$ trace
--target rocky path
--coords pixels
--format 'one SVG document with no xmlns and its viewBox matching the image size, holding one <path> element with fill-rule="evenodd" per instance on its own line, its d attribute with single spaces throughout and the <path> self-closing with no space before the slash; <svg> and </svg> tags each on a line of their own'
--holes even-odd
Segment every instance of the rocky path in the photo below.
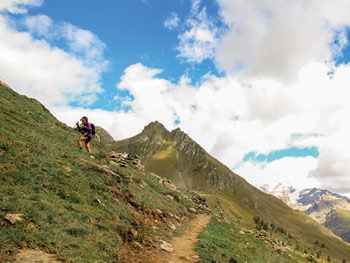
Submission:
<svg viewBox="0 0 350 263">
<path fill-rule="evenodd" d="M 195 244 L 197 243 L 199 234 L 202 230 L 210 221 L 210 216 L 202 214 L 199 214 L 195 219 L 191 221 L 189 226 L 185 232 L 179 237 L 174 238 L 171 243 L 173 250 L 171 253 L 169 253 L 163 262 L 174 263 L 182 263 L 180 262 L 195 263 L 200 262 L 199 257 L 194 248 Z"/>
</svg>

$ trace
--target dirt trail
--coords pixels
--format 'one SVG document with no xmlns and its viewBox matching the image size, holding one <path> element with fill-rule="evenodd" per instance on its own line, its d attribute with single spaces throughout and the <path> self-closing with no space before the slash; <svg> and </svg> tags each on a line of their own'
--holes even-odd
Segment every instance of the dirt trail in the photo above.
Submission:
<svg viewBox="0 0 350 263">
<path fill-rule="evenodd" d="M 191 221 L 187 229 L 182 236 L 173 238 L 171 243 L 173 247 L 173 251 L 169 254 L 163 262 L 174 263 L 182 263 L 180 262 L 195 263 L 200 262 L 199 257 L 194 248 L 195 244 L 197 243 L 199 234 L 202 230 L 210 221 L 210 216 L 202 214 L 199 214 L 195 219 Z"/>
</svg>

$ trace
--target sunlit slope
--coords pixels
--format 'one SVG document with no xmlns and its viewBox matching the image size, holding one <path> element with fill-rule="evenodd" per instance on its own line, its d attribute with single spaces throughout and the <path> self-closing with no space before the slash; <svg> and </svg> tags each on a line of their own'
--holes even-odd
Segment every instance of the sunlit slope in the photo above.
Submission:
<svg viewBox="0 0 350 263">
<path fill-rule="evenodd" d="M 180 186 L 196 191 L 207 198 L 208 202 L 214 206 L 219 206 L 228 218 L 241 221 L 253 227 L 254 223 L 253 218 L 259 217 L 269 224 L 273 224 L 282 227 L 294 238 L 298 240 L 300 246 L 311 249 L 315 243 L 323 244 L 323 253 L 341 259 L 350 259 L 350 246 L 324 227 L 320 225 L 302 212 L 295 211 L 273 196 L 263 193 L 210 155 L 187 135 L 178 129 L 170 132 L 165 129 L 163 125 L 157 122 L 153 122 L 144 128 L 141 133 L 131 138 L 115 142 L 114 148 L 119 151 L 123 151 L 138 155 L 142 159 L 148 169 L 171 180 Z"/>
<path fill-rule="evenodd" d="M 179 228 L 180 222 L 183 227 L 192 216 L 189 209 L 196 207 L 184 194 L 171 190 L 159 182 L 159 178 L 131 164 L 127 167 L 121 167 L 113 161 L 108 150 L 96 140 L 92 141 L 93 158 L 84 150 L 79 150 L 77 144 L 78 132 L 60 122 L 38 101 L 18 94 L 0 82 L 0 262 L 12 262 L 19 250 L 24 248 L 44 251 L 63 262 L 91 263 L 96 262 L 119 262 L 120 252 L 135 255 L 135 261 L 147 257 L 148 248 L 157 247 L 159 240 L 171 237 Z M 175 231 L 169 224 L 179 226 Z M 8 219 L 16 217 L 16 222 Z M 135 251 L 131 252 L 136 243 Z"/>
</svg>

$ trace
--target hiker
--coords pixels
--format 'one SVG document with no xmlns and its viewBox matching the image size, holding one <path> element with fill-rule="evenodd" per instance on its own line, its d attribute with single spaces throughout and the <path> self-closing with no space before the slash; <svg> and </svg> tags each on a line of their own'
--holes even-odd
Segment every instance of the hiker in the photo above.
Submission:
<svg viewBox="0 0 350 263">
<path fill-rule="evenodd" d="M 78 144 L 81 151 L 83 147 L 81 142 L 85 141 L 85 146 L 88 153 L 91 153 L 90 144 L 92 137 L 93 137 L 92 124 L 88 122 L 88 118 L 85 116 L 81 118 L 82 123 L 80 126 L 78 121 L 76 124 L 79 132 L 85 133 L 84 135 L 79 137 L 78 140 Z"/>
</svg>

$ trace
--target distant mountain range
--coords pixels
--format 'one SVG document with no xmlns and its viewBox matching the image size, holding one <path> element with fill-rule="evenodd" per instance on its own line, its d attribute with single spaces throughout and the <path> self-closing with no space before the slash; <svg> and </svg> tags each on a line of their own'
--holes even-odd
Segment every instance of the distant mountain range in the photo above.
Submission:
<svg viewBox="0 0 350 263">
<path fill-rule="evenodd" d="M 278 184 L 274 187 L 270 187 L 266 185 L 259 187 L 262 191 L 275 196 L 292 208 L 303 212 L 318 222 L 331 230 L 345 241 L 350 243 L 350 199 L 346 197 L 327 190 L 315 188 L 299 190 L 289 185 Z"/>
</svg>

